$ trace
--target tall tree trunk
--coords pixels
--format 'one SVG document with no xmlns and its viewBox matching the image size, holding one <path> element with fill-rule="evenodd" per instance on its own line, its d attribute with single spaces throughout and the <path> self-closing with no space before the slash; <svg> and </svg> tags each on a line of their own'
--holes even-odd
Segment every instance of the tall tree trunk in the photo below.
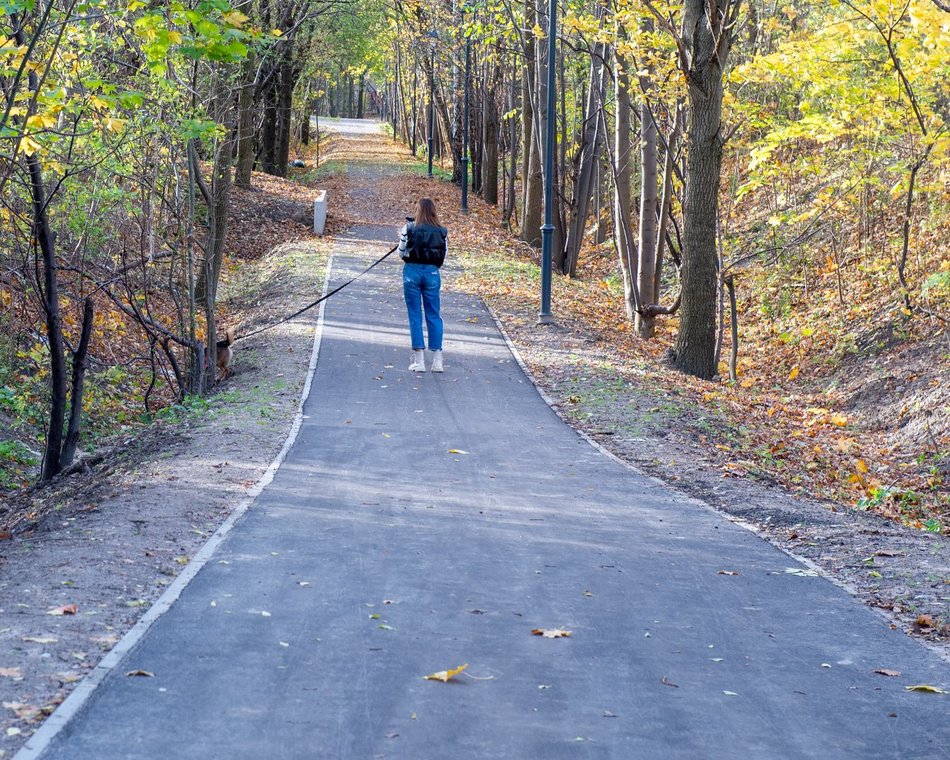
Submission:
<svg viewBox="0 0 950 760">
<path fill-rule="evenodd" d="M 632 204 L 631 191 L 631 161 L 632 157 L 630 133 L 632 106 L 629 89 L 630 83 L 627 71 L 628 63 L 621 55 L 616 53 L 617 75 L 615 81 L 615 99 L 616 103 L 614 160 L 616 164 L 614 196 L 614 237 L 623 279 L 625 311 L 627 320 L 633 320 L 636 313 L 637 303 L 634 278 L 635 272 L 632 253 L 633 243 L 630 229 Z"/>
<path fill-rule="evenodd" d="M 711 378 L 715 373 L 717 262 L 716 230 L 722 154 L 721 111 L 723 93 L 722 68 L 729 52 L 731 30 L 728 0 L 688 0 L 684 4 L 682 39 L 684 47 L 690 109 L 687 136 L 687 172 L 684 202 L 684 237 L 681 320 L 676 342 L 674 365 L 683 372 L 705 379 Z"/>
<path fill-rule="evenodd" d="M 514 215 L 516 206 L 516 178 L 518 162 L 518 126 L 517 121 L 512 115 L 510 119 L 509 142 L 509 166 L 506 205 L 503 216 L 503 225 L 510 228 L 511 220 Z M 518 68 L 512 65 L 512 75 L 509 93 L 509 111 L 513 114 L 518 106 L 517 96 L 518 90 Z"/>
<path fill-rule="evenodd" d="M 56 261 L 54 237 L 48 221 L 46 189 L 39 161 L 35 153 L 26 159 L 30 176 L 33 213 L 33 235 L 39 246 L 43 264 L 43 279 L 41 292 L 50 358 L 50 391 L 49 422 L 40 481 L 47 481 L 60 472 L 62 468 L 61 457 L 63 441 L 66 404 L 66 367 L 59 298 L 58 265 Z M 35 76 L 31 71 L 31 80 Z"/>
<path fill-rule="evenodd" d="M 78 445 L 80 434 L 83 403 L 85 373 L 87 366 L 87 356 L 93 322 L 94 311 L 92 298 L 87 296 L 84 301 L 83 318 L 79 342 L 73 356 L 69 422 L 63 446 L 61 460 L 61 467 L 65 468 L 72 464 Z"/>
<path fill-rule="evenodd" d="M 641 96 L 640 111 L 640 135 L 641 181 L 638 270 L 638 289 L 640 303 L 646 305 L 655 304 L 657 300 L 654 290 L 656 266 L 657 210 L 657 132 L 650 104 L 646 97 Z M 636 313 L 635 328 L 641 338 L 649 339 L 655 335 L 655 316 L 651 313 Z M 641 91 L 648 93 L 653 81 L 649 73 L 640 77 Z M 648 18 L 644 22 L 644 31 L 650 34 L 653 30 L 652 19 Z"/>
<path fill-rule="evenodd" d="M 361 119 L 364 117 L 364 103 L 365 91 L 366 71 L 360 73 L 359 80 L 357 98 L 357 109 L 356 118 Z"/>
<path fill-rule="evenodd" d="M 272 77 L 270 82 L 266 85 L 262 94 L 263 110 L 263 119 L 260 138 L 261 142 L 260 149 L 261 167 L 264 172 L 271 175 L 276 175 L 278 170 L 278 154 L 277 150 L 278 136 L 278 122 L 277 85 Z"/>
<path fill-rule="evenodd" d="M 535 247 L 541 247 L 541 229 L 543 211 L 543 191 L 542 160 L 537 132 L 536 111 L 538 74 L 537 59 L 537 45 L 532 30 L 537 21 L 537 11 L 534 0 L 528 0 L 525 4 L 525 32 L 522 101 L 523 117 L 523 148 L 524 152 L 522 172 L 523 180 L 522 210 L 520 235 L 522 240 Z"/>
<path fill-rule="evenodd" d="M 276 160 L 273 174 L 280 177 L 286 177 L 289 163 L 289 155 L 292 130 L 292 112 L 293 92 L 296 84 L 297 72 L 290 62 L 288 53 L 287 58 L 281 64 L 279 78 L 277 131 L 277 145 L 275 153 Z"/>
<path fill-rule="evenodd" d="M 256 74 L 257 66 L 256 55 L 251 50 L 243 63 L 238 101 L 238 141 L 235 177 L 235 185 L 246 189 L 251 187 L 251 178 L 255 160 L 254 141 L 254 93 L 256 85 Z"/>
<path fill-rule="evenodd" d="M 483 144 L 481 193 L 484 200 L 493 205 L 498 205 L 498 172 L 499 152 L 498 148 L 499 130 L 499 115 L 497 101 L 497 91 L 501 76 L 501 67 L 495 62 L 491 76 L 486 83 L 486 90 L 483 105 Z"/>
<path fill-rule="evenodd" d="M 595 42 L 591 57 L 588 96 L 578 150 L 575 159 L 575 179 L 573 193 L 573 202 L 567 228 L 564 257 L 563 272 L 571 276 L 575 275 L 578 260 L 595 185 L 596 167 L 600 154 L 600 126 L 602 94 L 604 84 L 603 58 L 605 45 L 600 42 Z"/>
</svg>

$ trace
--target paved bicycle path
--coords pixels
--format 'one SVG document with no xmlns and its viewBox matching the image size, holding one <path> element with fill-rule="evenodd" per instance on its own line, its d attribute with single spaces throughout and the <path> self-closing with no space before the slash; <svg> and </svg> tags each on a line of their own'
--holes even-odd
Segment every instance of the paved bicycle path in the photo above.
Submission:
<svg viewBox="0 0 950 760">
<path fill-rule="evenodd" d="M 42 756 L 48 760 L 357 758 L 940 758 L 950 754 L 950 697 L 904 690 L 909 683 L 950 686 L 950 667 L 823 578 L 787 572 L 800 564 L 742 528 L 597 451 L 556 417 L 525 377 L 483 305 L 471 297 L 445 292 L 446 373 L 410 374 L 398 262 L 389 261 L 327 302 L 319 359 L 300 434 L 277 475 L 178 599 L 98 689 Z M 358 273 L 392 239 L 396 226 L 360 229 L 337 247 L 330 285 Z M 448 683 L 423 680 L 424 675 L 466 663 L 469 671 Z M 569 628 L 571 638 L 549 639 L 530 635 L 533 628 Z M 876 675 L 878 667 L 901 671 L 899 679 Z M 126 677 L 139 668 L 155 677 Z"/>
</svg>

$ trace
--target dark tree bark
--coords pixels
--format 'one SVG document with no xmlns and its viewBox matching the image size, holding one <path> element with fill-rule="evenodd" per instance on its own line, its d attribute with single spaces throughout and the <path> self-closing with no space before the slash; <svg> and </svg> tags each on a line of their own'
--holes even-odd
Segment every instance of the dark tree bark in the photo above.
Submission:
<svg viewBox="0 0 950 760">
<path fill-rule="evenodd" d="M 83 401 L 85 372 L 87 368 L 87 356 L 93 322 L 94 310 L 92 298 L 87 296 L 84 301 L 83 318 L 80 339 L 73 357 L 72 368 L 72 376 L 69 420 L 61 457 L 61 467 L 65 468 L 72 464 L 77 450 L 80 434 Z"/>
<path fill-rule="evenodd" d="M 54 239 L 47 215 L 47 195 L 41 167 L 38 159 L 34 153 L 26 159 L 30 176 L 33 213 L 33 233 L 42 258 L 43 278 L 41 285 L 41 297 L 50 355 L 50 392 L 48 429 L 41 473 L 41 481 L 49 480 L 61 471 L 67 385 L 66 380 L 66 367 L 61 313 L 59 303 L 59 281 Z"/>
<path fill-rule="evenodd" d="M 681 61 L 687 77 L 690 111 L 687 135 L 687 174 L 684 204 L 684 237 L 681 320 L 675 348 L 674 366 L 688 374 L 707 380 L 715 374 L 717 263 L 717 238 L 718 196 L 723 144 L 721 130 L 722 84 L 723 69 L 730 47 L 738 5 L 730 0 L 687 0 L 684 4 L 682 32 L 679 42 Z"/>
<path fill-rule="evenodd" d="M 483 104 L 483 154 L 481 162 L 481 192 L 483 200 L 493 205 L 497 205 L 498 201 L 499 123 L 499 115 L 497 103 L 497 90 L 501 76 L 501 67 L 496 63 L 493 67 L 492 75 L 488 83 Z"/>
<path fill-rule="evenodd" d="M 657 209 L 658 194 L 657 183 L 657 129 L 648 99 L 642 98 L 640 106 L 640 128 L 641 184 L 637 279 L 639 296 L 641 304 L 654 304 L 658 301 L 654 288 L 656 269 Z M 649 339 L 655 335 L 655 317 L 651 314 L 636 313 L 635 328 L 641 338 Z M 650 74 L 640 76 L 641 89 L 646 93 L 652 84 Z M 654 31 L 650 18 L 644 21 L 644 30 L 648 32 Z"/>
<path fill-rule="evenodd" d="M 254 93 L 256 86 L 256 73 L 257 69 L 256 58 L 253 52 L 249 53 L 243 64 L 238 101 L 238 141 L 235 177 L 235 185 L 244 188 L 250 188 L 253 168 L 255 162 L 254 139 Z"/>
<path fill-rule="evenodd" d="M 362 72 L 360 75 L 357 96 L 357 107 L 356 118 L 361 119 L 364 117 L 364 104 L 365 90 L 366 72 Z"/>
</svg>

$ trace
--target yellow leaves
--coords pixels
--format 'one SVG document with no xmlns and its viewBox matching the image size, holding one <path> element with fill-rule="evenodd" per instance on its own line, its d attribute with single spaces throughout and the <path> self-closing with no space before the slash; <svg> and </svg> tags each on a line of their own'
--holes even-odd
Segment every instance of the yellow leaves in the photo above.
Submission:
<svg viewBox="0 0 950 760">
<path fill-rule="evenodd" d="M 424 680 L 433 680 L 443 682 L 447 682 L 455 676 L 458 675 L 468 668 L 468 663 L 465 663 L 452 669 L 441 671 L 424 676 Z"/>
<path fill-rule="evenodd" d="M 29 130 L 39 130 L 51 128 L 55 126 L 57 122 L 56 116 L 48 112 L 35 114 L 29 117 L 26 122 L 26 128 Z"/>
<path fill-rule="evenodd" d="M 790 372 L 788 376 L 788 380 L 794 380 L 798 378 L 800 372 L 799 365 L 795 365 Z"/>
<path fill-rule="evenodd" d="M 242 27 L 249 19 L 249 17 L 237 10 L 232 10 L 222 15 L 222 19 L 229 25 L 238 28 Z"/>
<path fill-rule="evenodd" d="M 110 109 L 113 106 L 110 102 L 97 95 L 90 96 L 90 104 L 95 107 L 104 110 Z"/>
<path fill-rule="evenodd" d="M 107 117 L 102 121 L 107 130 L 111 132 L 118 133 L 124 131 L 127 121 L 128 120 L 110 117 Z"/>
<path fill-rule="evenodd" d="M 858 459 L 855 463 L 855 468 L 858 473 L 865 474 L 869 472 L 868 464 L 862 459 Z"/>
<path fill-rule="evenodd" d="M 905 686 L 905 690 L 910 691 L 938 694 L 948 694 L 948 691 L 932 685 L 926 684 L 918 684 L 916 685 Z"/>
<path fill-rule="evenodd" d="M 21 141 L 21 149 L 26 156 L 32 156 L 43 147 L 41 144 L 28 135 L 25 135 Z"/>
<path fill-rule="evenodd" d="M 843 427 L 848 424 L 848 420 L 847 416 L 840 413 L 833 413 L 830 418 L 832 424 L 838 427 Z"/>
</svg>

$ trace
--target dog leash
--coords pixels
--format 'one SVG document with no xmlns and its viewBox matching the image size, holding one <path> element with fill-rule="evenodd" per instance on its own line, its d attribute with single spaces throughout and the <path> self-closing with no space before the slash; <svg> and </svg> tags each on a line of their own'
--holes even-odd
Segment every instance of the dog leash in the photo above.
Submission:
<svg viewBox="0 0 950 760">
<path fill-rule="evenodd" d="M 368 267 L 353 278 L 335 288 L 311 303 L 298 310 L 292 314 L 272 324 L 259 328 L 248 333 L 237 337 L 235 341 L 242 340 L 271 329 L 291 320 L 311 309 L 349 285 L 367 273 L 395 252 L 398 248 L 398 244 L 374 262 Z"/>
</svg>

